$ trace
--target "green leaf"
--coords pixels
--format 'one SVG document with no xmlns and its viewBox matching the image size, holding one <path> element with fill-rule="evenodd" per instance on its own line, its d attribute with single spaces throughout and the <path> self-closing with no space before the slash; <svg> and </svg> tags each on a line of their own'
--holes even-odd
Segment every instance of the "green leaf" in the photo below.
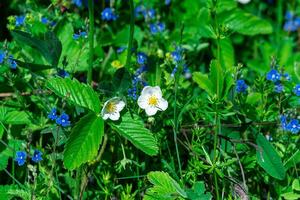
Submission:
<svg viewBox="0 0 300 200">
<path fill-rule="evenodd" d="M 258 138 L 257 136 L 256 142 L 259 148 L 256 153 L 258 163 L 268 174 L 277 179 L 282 180 L 285 178 L 285 170 L 283 165 L 279 156 L 273 147 L 269 142 L 262 134 L 258 134 Z"/>
<path fill-rule="evenodd" d="M 127 113 L 123 115 L 121 120 L 122 121 L 113 123 L 113 122 L 109 123 L 112 128 L 116 131 L 122 136 L 129 140 L 132 144 L 145 153 L 149 155 L 156 155 L 158 152 L 158 146 L 156 141 L 152 134 L 149 130 L 144 127 L 144 123 L 143 122 L 140 118 L 139 116 L 133 114 L 133 118 L 127 111 Z"/>
<path fill-rule="evenodd" d="M 200 72 L 194 72 L 193 75 L 193 81 L 195 81 L 198 85 L 198 86 L 204 90 L 211 96 L 215 95 L 214 94 L 214 91 L 212 82 L 210 80 L 207 75 Z"/>
<path fill-rule="evenodd" d="M 292 192 L 286 192 L 288 193 L 281 194 L 281 198 L 282 197 L 287 200 L 299 200 L 300 198 L 300 194 L 299 194 Z"/>
<path fill-rule="evenodd" d="M 218 17 L 219 18 L 221 23 L 225 24 L 228 28 L 241 34 L 247 35 L 268 34 L 272 33 L 273 31 L 272 26 L 269 22 L 249 13 L 247 13 L 240 9 L 235 9 L 233 10 L 221 13 Z"/>
<path fill-rule="evenodd" d="M 284 165 L 286 169 L 286 170 L 291 169 L 289 168 L 296 166 L 299 162 L 300 164 L 300 150 L 297 150 L 287 161 Z"/>
<path fill-rule="evenodd" d="M 300 191 L 300 183 L 299 179 L 295 179 L 292 184 L 292 189 L 298 191 Z"/>
<path fill-rule="evenodd" d="M 216 60 L 212 60 L 210 64 L 210 80 L 211 80 L 214 91 L 214 92 L 220 100 L 222 97 L 222 95 L 224 83 L 224 77 L 223 73 L 224 73 L 221 67 L 219 62 Z"/>
<path fill-rule="evenodd" d="M 41 39 L 33 37 L 28 33 L 16 30 L 11 32 L 15 40 L 20 43 L 26 45 L 28 45 L 33 48 L 38 50 L 49 63 L 54 66 L 57 66 L 58 63 L 60 58 L 62 49 L 62 45 L 61 43 L 55 35 L 54 33 L 50 32 L 46 33 L 44 39 Z"/>
<path fill-rule="evenodd" d="M 59 78 L 53 78 L 47 81 L 47 87 L 60 97 L 65 98 L 72 103 L 78 106 L 80 106 L 91 110 L 97 113 L 101 112 L 100 111 L 100 102 L 98 97 L 94 90 L 88 85 L 79 82 L 78 80 L 74 79 L 72 80 L 68 78 L 63 78 L 57 77 Z"/>
<path fill-rule="evenodd" d="M 113 82 L 115 89 L 120 93 L 126 92 L 128 90 L 132 83 L 130 82 L 132 81 L 131 78 L 129 71 L 125 68 L 124 67 L 122 68 L 117 70 L 114 75 Z"/>
<path fill-rule="evenodd" d="M 97 154 L 99 147 L 101 143 L 104 132 L 104 122 L 102 118 L 98 116 L 94 113 L 90 113 L 80 119 L 80 120 L 72 130 L 69 138 L 65 146 L 64 155 L 63 161 L 66 168 L 70 170 L 77 168 L 84 163 L 88 162 L 93 160 Z"/>
<path fill-rule="evenodd" d="M 33 63 L 23 62 L 19 60 L 14 59 L 17 63 L 18 67 L 22 67 L 23 68 L 28 69 L 33 72 L 34 72 L 50 69 L 55 68 L 54 66 L 48 65 L 35 64 Z"/>
<path fill-rule="evenodd" d="M 1 140 L 4 133 L 4 128 L 2 124 L 0 124 L 0 138 Z"/>
<path fill-rule="evenodd" d="M 176 199 L 173 197 L 179 196 L 183 198 L 187 198 L 187 194 L 186 193 L 175 180 L 170 177 L 168 173 L 164 172 L 154 171 L 156 172 L 152 172 L 148 173 L 147 177 L 150 182 L 154 185 L 152 188 L 148 189 L 144 198 L 144 200 L 171 200 Z"/>
<path fill-rule="evenodd" d="M 8 200 L 12 199 L 12 197 L 9 193 L 9 191 L 17 189 L 19 187 L 16 185 L 0 185 L 0 200 Z"/>
<path fill-rule="evenodd" d="M 212 199 L 212 195 L 208 192 L 204 192 L 207 190 L 205 190 L 205 186 L 203 181 L 199 181 L 195 183 L 193 187 L 193 190 L 191 190 L 191 189 L 187 191 L 188 198 L 192 200 L 208 200 Z"/>
<path fill-rule="evenodd" d="M 18 111 L 8 107 L 0 106 L 0 121 L 5 124 L 18 125 L 26 124 L 30 124 L 31 123 L 29 114 L 31 113 L 23 111 Z"/>
<path fill-rule="evenodd" d="M 232 69 L 235 63 L 234 49 L 231 40 L 228 38 L 220 40 L 220 56 L 222 67 L 225 67 L 225 69 Z"/>
</svg>

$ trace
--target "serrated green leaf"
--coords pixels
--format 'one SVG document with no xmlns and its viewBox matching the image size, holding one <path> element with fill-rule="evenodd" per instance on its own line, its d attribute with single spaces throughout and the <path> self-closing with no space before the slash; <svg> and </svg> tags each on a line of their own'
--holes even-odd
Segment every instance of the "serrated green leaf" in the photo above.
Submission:
<svg viewBox="0 0 300 200">
<path fill-rule="evenodd" d="M 171 200 L 176 199 L 173 197 L 178 197 L 187 198 L 187 194 L 186 193 L 175 180 L 170 177 L 168 173 L 164 172 L 156 171 L 157 172 L 152 172 L 148 173 L 147 177 L 149 181 L 153 184 L 153 187 L 147 190 L 144 200 Z"/>
<path fill-rule="evenodd" d="M 101 112 L 100 111 L 100 102 L 98 97 L 94 90 L 88 85 L 81 83 L 75 79 L 72 80 L 68 78 L 63 78 L 57 77 L 59 78 L 54 78 L 47 81 L 47 87 L 60 97 L 65 98 L 72 103 L 78 106 L 80 106 L 91 110 L 97 113 Z"/>
<path fill-rule="evenodd" d="M 24 111 L 10 111 L 12 112 L 8 112 L 5 118 L 5 121 L 3 123 L 15 125 L 25 124 L 29 124 L 31 123 L 29 113 Z"/>
<path fill-rule="evenodd" d="M 64 164 L 67 169 L 72 170 L 80 166 L 85 163 L 93 160 L 97 154 L 99 148 L 101 143 L 104 132 L 104 123 L 102 118 L 98 116 L 94 113 L 90 113 L 80 119 L 80 120 L 71 131 L 71 134 L 65 146 L 64 155 L 64 159 L 63 157 Z"/>
<path fill-rule="evenodd" d="M 8 200 L 12 199 L 12 197 L 9 193 L 10 190 L 16 189 L 19 187 L 16 185 L 0 185 L 0 200 Z"/>
<path fill-rule="evenodd" d="M 49 63 L 54 66 L 57 66 L 58 62 L 60 58 L 62 49 L 62 45 L 61 43 L 55 35 L 54 33 L 50 32 L 46 33 L 44 39 L 41 39 L 33 37 L 28 33 L 16 30 L 11 32 L 12 35 L 17 42 L 22 43 L 20 44 L 28 45 L 33 48 L 38 50 Z"/>
<path fill-rule="evenodd" d="M 268 34 L 269 34 L 273 32 L 273 30 L 272 26 L 269 22 L 249 13 L 246 12 L 240 9 L 235 9 L 230 11 L 221 13 L 218 17 L 219 18 L 221 23 L 225 24 L 230 29 L 239 33 L 246 35 Z"/>
<path fill-rule="evenodd" d="M 116 131 L 122 136 L 129 140 L 132 144 L 145 153 L 149 155 L 156 155 L 158 152 L 158 148 L 157 143 L 151 132 L 146 128 L 145 129 L 143 121 L 140 118 L 139 116 L 133 114 L 133 117 L 131 117 L 130 113 L 127 112 L 127 113 L 123 115 L 121 121 L 117 122 L 113 122 L 109 123 L 112 128 Z"/>
<path fill-rule="evenodd" d="M 269 142 L 262 134 L 258 134 L 256 141 L 257 144 L 259 148 L 256 153 L 257 161 L 258 163 L 268 174 L 277 179 L 282 180 L 285 178 L 285 169 L 283 165 L 279 156 L 273 147 Z"/>
</svg>

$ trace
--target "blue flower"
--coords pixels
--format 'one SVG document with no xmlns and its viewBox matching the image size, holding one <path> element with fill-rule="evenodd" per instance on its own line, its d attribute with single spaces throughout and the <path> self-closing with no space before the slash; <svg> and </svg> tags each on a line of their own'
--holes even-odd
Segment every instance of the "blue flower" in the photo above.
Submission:
<svg viewBox="0 0 300 200">
<path fill-rule="evenodd" d="M 87 33 L 84 31 L 81 32 L 81 30 L 78 34 L 76 33 L 73 34 L 73 39 L 76 40 L 80 39 L 81 38 L 87 38 Z"/>
<path fill-rule="evenodd" d="M 41 161 L 42 159 L 43 161 L 42 156 L 42 152 L 38 150 L 34 150 L 34 153 L 31 159 L 32 159 L 33 162 L 37 163 Z"/>
<path fill-rule="evenodd" d="M 153 23 L 149 25 L 150 29 L 150 32 L 153 34 L 157 34 L 159 32 L 163 32 L 165 29 L 165 24 L 161 22 L 156 22 L 158 23 Z"/>
<path fill-rule="evenodd" d="M 4 61 L 6 56 L 6 53 L 4 51 L 0 50 L 0 63 L 1 65 Z"/>
<path fill-rule="evenodd" d="M 275 84 L 274 92 L 275 91 L 277 93 L 281 93 L 283 90 L 283 85 L 279 83 L 277 84 Z"/>
<path fill-rule="evenodd" d="M 41 20 L 42 23 L 44 24 L 48 24 L 49 22 L 49 21 L 46 17 L 42 17 Z"/>
<path fill-rule="evenodd" d="M 288 73 L 284 73 L 282 76 L 286 79 L 284 80 L 291 81 L 291 78 L 289 74 Z"/>
<path fill-rule="evenodd" d="M 298 96 L 300 96 L 300 84 L 297 84 L 294 88 L 293 92 Z"/>
<path fill-rule="evenodd" d="M 275 82 L 279 81 L 281 76 L 279 72 L 277 70 L 273 69 L 272 69 L 267 73 L 266 77 L 268 81 L 269 80 L 273 82 Z"/>
<path fill-rule="evenodd" d="M 172 0 L 165 0 L 165 5 L 170 5 L 171 1 Z"/>
<path fill-rule="evenodd" d="M 300 130 L 300 125 L 298 120 L 297 119 L 293 119 L 287 124 L 286 129 L 294 134 L 297 134 Z"/>
<path fill-rule="evenodd" d="M 285 19 L 288 20 L 292 20 L 294 18 L 294 14 L 290 11 L 287 11 L 285 15 Z"/>
<path fill-rule="evenodd" d="M 101 16 L 102 20 L 106 21 L 110 21 L 118 19 L 117 18 L 117 14 L 116 16 L 112 8 L 106 8 L 102 11 Z"/>
<path fill-rule="evenodd" d="M 245 93 L 248 87 L 248 86 L 243 79 L 239 79 L 238 81 L 237 79 L 236 85 L 236 89 L 235 89 L 237 93 Z"/>
<path fill-rule="evenodd" d="M 158 28 L 156 24 L 151 24 L 149 25 L 151 34 L 157 34 L 158 32 Z"/>
<path fill-rule="evenodd" d="M 15 162 L 16 160 L 19 166 L 23 166 L 24 165 L 26 161 L 27 155 L 25 151 L 17 151 L 16 154 Z"/>
<path fill-rule="evenodd" d="M 134 87 L 130 89 L 128 89 L 128 96 L 135 100 L 137 100 L 137 89 L 138 88 Z"/>
<path fill-rule="evenodd" d="M 81 7 L 82 5 L 82 0 L 72 0 L 72 3 L 76 5 L 77 7 Z"/>
<path fill-rule="evenodd" d="M 147 55 L 144 53 L 141 52 L 137 53 L 137 60 L 138 64 L 143 65 L 147 62 Z"/>
<path fill-rule="evenodd" d="M 281 126 L 283 130 L 287 130 L 287 117 L 284 115 L 282 115 L 280 116 Z"/>
<path fill-rule="evenodd" d="M 285 31 L 288 31 L 293 32 L 297 30 L 298 28 L 296 23 L 294 22 L 296 21 L 287 21 L 284 23 L 284 27 L 283 27 Z"/>
<path fill-rule="evenodd" d="M 25 21 L 25 16 L 17 16 L 16 19 L 15 25 L 18 27 L 19 26 L 23 25 Z"/>
<path fill-rule="evenodd" d="M 147 18 L 154 19 L 155 17 L 156 11 L 155 10 L 151 8 L 152 9 L 144 10 L 143 13 L 144 17 Z"/>
<path fill-rule="evenodd" d="M 128 48 L 126 47 L 119 47 L 117 50 L 118 55 L 119 54 L 121 53 L 126 49 Z"/>
<path fill-rule="evenodd" d="M 51 120 L 56 120 L 58 118 L 57 113 L 57 112 L 56 108 L 52 108 L 48 115 L 48 118 Z"/>
<path fill-rule="evenodd" d="M 63 78 L 69 77 L 70 75 L 68 72 L 62 69 L 59 69 L 57 75 Z"/>
<path fill-rule="evenodd" d="M 172 52 L 171 55 L 174 61 L 176 62 L 180 62 L 182 59 L 181 52 L 177 50 L 176 50 Z"/>
<path fill-rule="evenodd" d="M 143 6 L 140 5 L 136 7 L 135 10 L 135 16 L 137 17 L 141 16 L 139 15 L 142 14 L 144 10 Z"/>
<path fill-rule="evenodd" d="M 8 63 L 11 69 L 16 69 L 17 65 L 17 64 L 12 55 L 10 55 L 8 59 Z"/>
<path fill-rule="evenodd" d="M 178 65 L 175 65 L 174 69 L 172 70 L 171 77 L 174 77 L 176 73 L 178 70 Z"/>
<path fill-rule="evenodd" d="M 61 114 L 56 120 L 56 122 L 59 126 L 60 124 L 63 128 L 64 127 L 70 126 L 69 116 L 65 113 Z"/>
</svg>

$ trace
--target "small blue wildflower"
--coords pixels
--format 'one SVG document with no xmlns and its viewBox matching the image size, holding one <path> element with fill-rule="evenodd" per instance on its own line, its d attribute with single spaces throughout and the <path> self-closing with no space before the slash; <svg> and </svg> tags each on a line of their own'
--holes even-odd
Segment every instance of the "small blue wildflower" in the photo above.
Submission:
<svg viewBox="0 0 300 200">
<path fill-rule="evenodd" d="M 294 18 L 294 14 L 290 11 L 287 11 L 285 15 L 285 19 L 288 20 L 292 20 Z"/>
<path fill-rule="evenodd" d="M 158 32 L 158 28 L 156 24 L 153 23 L 149 25 L 151 34 L 157 34 Z"/>
<path fill-rule="evenodd" d="M 15 25 L 18 27 L 24 24 L 25 20 L 25 16 L 21 15 L 23 16 L 17 16 L 16 19 Z"/>
<path fill-rule="evenodd" d="M 236 83 L 236 87 L 235 91 L 238 93 L 245 93 L 248 87 L 248 86 L 243 79 L 239 79 L 239 81 L 238 79 Z"/>
<path fill-rule="evenodd" d="M 144 53 L 141 52 L 137 53 L 137 60 L 138 64 L 143 65 L 147 62 L 147 55 Z"/>
<path fill-rule="evenodd" d="M 0 50 L 0 63 L 1 65 L 4 61 L 6 56 L 6 53 L 4 51 Z"/>
<path fill-rule="evenodd" d="M 87 38 L 87 33 L 84 31 L 83 30 L 80 34 L 82 38 Z"/>
<path fill-rule="evenodd" d="M 135 100 L 137 100 L 137 89 L 138 88 L 134 87 L 128 90 L 128 96 Z"/>
<path fill-rule="evenodd" d="M 176 62 L 180 62 L 182 59 L 181 52 L 176 50 L 172 52 L 171 55 L 174 61 Z"/>
<path fill-rule="evenodd" d="M 80 38 L 80 34 L 75 33 L 74 32 L 73 37 L 74 40 L 78 40 Z"/>
<path fill-rule="evenodd" d="M 102 20 L 107 21 L 113 21 L 117 19 L 117 14 L 116 16 L 112 8 L 106 8 L 102 11 L 101 16 Z"/>
<path fill-rule="evenodd" d="M 268 81 L 269 80 L 273 82 L 275 82 L 279 81 L 281 76 L 279 72 L 277 70 L 273 69 L 272 69 L 267 73 L 266 77 Z"/>
<path fill-rule="evenodd" d="M 151 34 L 156 34 L 160 32 L 163 32 L 165 29 L 165 24 L 161 22 L 156 22 L 158 23 L 153 23 L 149 25 Z"/>
<path fill-rule="evenodd" d="M 170 5 L 171 1 L 172 0 L 165 0 L 165 5 Z"/>
<path fill-rule="evenodd" d="M 16 154 L 15 162 L 16 160 L 19 166 L 23 166 L 24 165 L 26 161 L 27 155 L 25 151 L 17 151 Z"/>
<path fill-rule="evenodd" d="M 42 156 L 42 152 L 38 150 L 34 150 L 34 152 L 32 158 L 31 158 L 33 162 L 37 163 L 41 161 L 42 159 L 43 161 Z"/>
<path fill-rule="evenodd" d="M 143 11 L 143 14 L 145 18 L 154 19 L 155 17 L 156 12 L 155 9 L 151 9 L 153 8 L 146 10 Z"/>
<path fill-rule="evenodd" d="M 72 3 L 76 5 L 77 7 L 81 7 L 82 5 L 82 0 L 72 0 Z"/>
<path fill-rule="evenodd" d="M 138 68 L 135 74 L 136 77 L 140 76 L 141 74 L 147 70 L 147 67 L 144 65 L 143 65 L 139 68 Z"/>
<path fill-rule="evenodd" d="M 297 134 L 300 130 L 300 125 L 298 120 L 297 119 L 293 119 L 287 124 L 286 129 L 294 134 Z"/>
<path fill-rule="evenodd" d="M 285 31 L 288 31 L 293 32 L 297 30 L 298 28 L 294 21 L 287 21 L 284 23 L 284 27 L 283 27 Z"/>
<path fill-rule="evenodd" d="M 63 69 L 59 69 L 57 75 L 63 78 L 69 77 L 70 75 L 68 72 Z"/>
<path fill-rule="evenodd" d="M 136 6 L 135 9 L 135 17 L 139 17 L 143 12 L 144 10 L 143 6 L 139 5 L 140 6 Z"/>
<path fill-rule="evenodd" d="M 61 127 L 65 127 L 70 126 L 69 115 L 68 115 L 65 113 L 61 114 L 56 120 L 56 122 L 57 124 L 63 126 Z"/>
<path fill-rule="evenodd" d="M 73 34 L 73 39 L 76 40 L 80 39 L 81 38 L 87 38 L 87 33 L 84 31 L 81 32 L 81 30 L 78 34 L 76 33 Z"/>
<path fill-rule="evenodd" d="M 126 49 L 128 48 L 126 47 L 119 47 L 117 50 L 118 55 L 119 54 L 121 53 Z"/>
<path fill-rule="evenodd" d="M 187 80 L 188 79 L 192 77 L 192 74 L 190 70 L 185 63 L 183 70 L 184 76 Z"/>
<path fill-rule="evenodd" d="M 42 17 L 41 20 L 42 23 L 44 24 L 48 24 L 49 22 L 49 21 L 46 17 Z"/>
<path fill-rule="evenodd" d="M 281 126 L 283 130 L 287 130 L 287 117 L 285 115 L 281 115 L 280 118 Z"/>
<path fill-rule="evenodd" d="M 11 69 L 16 69 L 17 65 L 17 64 L 12 55 L 10 55 L 7 61 L 8 61 L 8 63 Z"/>
<path fill-rule="evenodd" d="M 300 84 L 297 84 L 294 88 L 293 92 L 298 96 L 300 96 Z"/>
<path fill-rule="evenodd" d="M 175 75 L 178 70 L 178 66 L 176 65 L 172 71 L 171 76 L 172 77 L 176 76 Z"/>
<path fill-rule="evenodd" d="M 165 29 L 165 23 L 161 22 L 159 22 L 158 21 L 157 26 L 160 32 L 163 32 Z"/>
<path fill-rule="evenodd" d="M 296 17 L 294 21 L 294 25 L 298 28 L 300 28 L 300 17 Z"/>
<path fill-rule="evenodd" d="M 289 74 L 288 73 L 284 73 L 282 76 L 284 77 L 286 81 L 291 81 L 291 78 Z"/>
<path fill-rule="evenodd" d="M 51 120 L 56 120 L 58 118 L 57 113 L 57 112 L 56 108 L 52 108 L 48 115 L 48 118 Z"/>
<path fill-rule="evenodd" d="M 275 84 L 274 92 L 275 91 L 277 93 L 281 93 L 283 90 L 283 85 L 279 83 L 277 84 Z"/>
</svg>

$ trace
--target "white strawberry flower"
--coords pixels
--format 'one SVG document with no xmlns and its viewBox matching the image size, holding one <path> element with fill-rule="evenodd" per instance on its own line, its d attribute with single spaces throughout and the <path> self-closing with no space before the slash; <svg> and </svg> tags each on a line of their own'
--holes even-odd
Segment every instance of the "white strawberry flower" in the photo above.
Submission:
<svg viewBox="0 0 300 200">
<path fill-rule="evenodd" d="M 159 86 L 151 87 L 152 86 L 147 86 L 145 87 L 144 87 L 139 98 L 138 99 L 138 104 L 140 108 L 144 109 L 146 113 L 148 116 L 152 116 L 156 114 L 158 110 L 161 111 L 165 111 L 168 107 L 168 102 L 164 99 L 162 98 L 162 94 L 161 90 Z"/>
<path fill-rule="evenodd" d="M 248 4 L 251 0 L 237 0 L 239 3 L 244 4 Z"/>
<path fill-rule="evenodd" d="M 122 99 L 118 97 L 114 97 L 105 102 L 101 112 L 101 115 L 104 120 L 107 120 L 108 118 L 114 121 L 117 121 L 120 117 L 120 113 L 123 109 L 125 107 L 125 103 Z"/>
</svg>

